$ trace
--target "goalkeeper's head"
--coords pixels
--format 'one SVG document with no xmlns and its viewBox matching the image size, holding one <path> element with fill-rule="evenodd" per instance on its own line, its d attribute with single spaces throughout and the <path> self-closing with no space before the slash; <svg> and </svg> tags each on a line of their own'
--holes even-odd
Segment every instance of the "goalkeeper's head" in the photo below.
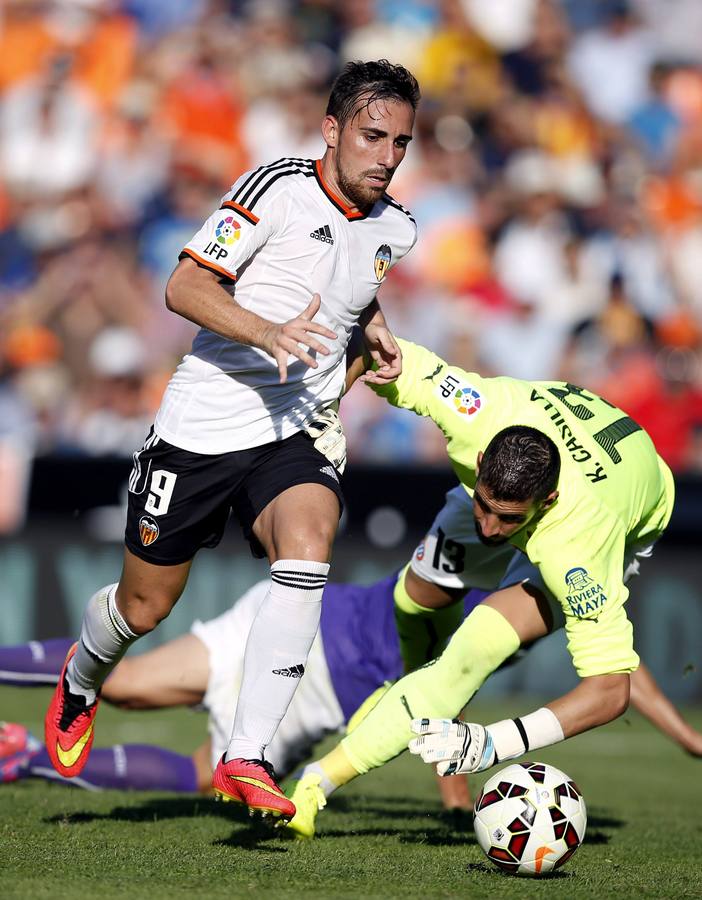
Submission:
<svg viewBox="0 0 702 900">
<path fill-rule="evenodd" d="M 560 471 L 560 457 L 556 445 L 546 434 L 529 426 L 510 426 L 497 433 L 489 443 L 484 452 L 479 453 L 476 468 L 478 474 L 474 494 L 474 516 L 478 536 L 485 544 L 498 545 L 507 542 L 515 533 L 543 514 L 558 498 L 557 488 Z"/>
</svg>

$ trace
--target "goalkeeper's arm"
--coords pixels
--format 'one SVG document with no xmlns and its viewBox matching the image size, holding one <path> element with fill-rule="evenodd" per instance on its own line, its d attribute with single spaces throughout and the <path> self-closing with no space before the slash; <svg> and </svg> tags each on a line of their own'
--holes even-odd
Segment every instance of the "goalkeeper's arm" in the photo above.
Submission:
<svg viewBox="0 0 702 900">
<path fill-rule="evenodd" d="M 419 736 L 410 742 L 409 749 L 428 763 L 437 764 L 437 773 L 444 775 L 482 771 L 498 763 L 559 742 L 566 738 L 606 723 L 616 718 L 626 710 L 629 700 L 629 673 L 612 673 L 584 678 L 574 690 L 544 707 L 526 716 L 503 720 L 484 727 L 479 724 L 437 719 L 414 719 L 411 728 Z"/>
</svg>

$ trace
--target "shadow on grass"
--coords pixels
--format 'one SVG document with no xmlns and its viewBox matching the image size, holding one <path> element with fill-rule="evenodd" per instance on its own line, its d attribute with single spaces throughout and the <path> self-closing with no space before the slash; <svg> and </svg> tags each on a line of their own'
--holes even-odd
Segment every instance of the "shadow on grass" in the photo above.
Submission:
<svg viewBox="0 0 702 900">
<path fill-rule="evenodd" d="M 588 829 L 593 828 L 601 828 L 608 829 L 621 828 L 627 824 L 626 820 L 606 815 L 593 813 L 588 812 Z"/>
<path fill-rule="evenodd" d="M 137 806 L 118 806 L 106 813 L 86 812 L 63 813 L 43 819 L 47 824 L 78 825 L 101 821 L 156 824 L 167 819 L 190 819 L 203 816 L 213 816 L 239 826 L 229 837 L 212 841 L 212 846 L 236 847 L 244 850 L 286 853 L 288 848 L 279 844 L 285 840 L 285 836 L 275 830 L 273 826 L 257 818 L 250 817 L 246 809 L 233 804 L 224 804 L 211 799 L 199 798 L 166 798 L 148 801 Z"/>
<path fill-rule="evenodd" d="M 380 796 L 366 797 L 362 796 L 342 797 L 335 795 L 329 800 L 330 808 L 342 813 L 365 814 L 391 819 L 406 819 L 410 817 L 426 817 L 434 815 L 436 811 L 428 808 L 417 799 Z"/>
<path fill-rule="evenodd" d="M 468 863 L 465 868 L 468 873 L 478 873 L 499 879 L 514 879 L 519 876 L 513 875 L 487 863 Z M 551 881 L 555 880 L 576 878 L 575 873 L 567 872 L 560 870 L 556 870 L 548 873 L 535 880 L 546 880 Z M 525 880 L 520 877 L 519 881 Z"/>
<path fill-rule="evenodd" d="M 332 801 L 329 808 L 335 812 L 350 816 L 351 820 L 347 828 L 322 829 L 320 836 L 324 838 L 343 838 L 369 836 L 387 836 L 396 838 L 400 843 L 439 846 L 463 846 L 476 843 L 472 825 L 472 814 L 459 811 L 429 811 L 424 807 L 414 808 L 414 806 L 402 816 L 384 806 L 367 805 L 363 802 L 357 803 L 352 800 L 340 802 Z M 370 816 L 374 819 L 388 819 L 388 825 L 378 824 L 366 827 L 354 825 L 359 816 Z M 404 824 L 399 823 L 400 818 Z"/>
<path fill-rule="evenodd" d="M 152 822 L 167 819 L 192 818 L 208 815 L 244 824 L 250 824 L 251 820 L 246 809 L 230 804 L 223 804 L 212 799 L 200 797 L 174 797 L 146 801 L 140 805 L 115 807 L 108 812 L 78 812 L 57 814 L 43 820 L 49 824 L 82 824 L 97 821 Z"/>
<path fill-rule="evenodd" d="M 257 818 L 252 819 L 245 808 L 232 804 L 223 804 L 206 797 L 164 797 L 129 806 L 117 806 L 106 812 L 80 811 L 58 814 L 43 819 L 48 824 L 77 825 L 103 821 L 152 824 L 171 819 L 191 819 L 210 815 L 236 826 L 229 836 L 212 842 L 213 846 L 234 847 L 251 851 L 281 853 L 288 852 L 286 835 Z M 335 798 L 330 802 L 330 811 L 355 818 L 366 815 L 389 820 L 388 826 L 355 827 L 350 820 L 348 828 L 321 829 L 321 837 L 328 839 L 385 835 L 395 837 L 400 843 L 430 846 L 465 846 L 475 844 L 471 813 L 434 811 L 419 803 L 415 798 L 373 797 L 370 803 L 361 798 Z M 612 837 L 606 831 L 627 825 L 624 820 L 600 813 L 589 816 L 586 843 L 594 845 L 608 844 Z M 500 875 L 504 874 L 481 862 L 468 867 Z M 553 877 L 572 877 L 565 873 L 557 873 Z"/>
<path fill-rule="evenodd" d="M 268 827 L 258 824 L 245 831 L 235 831 L 228 838 L 212 841 L 212 847 L 231 847 L 246 851 L 273 853 L 287 853 L 289 848 L 280 845 L 281 836 Z M 286 843 L 292 846 L 292 841 Z M 269 842 L 276 841 L 275 845 Z"/>
<path fill-rule="evenodd" d="M 439 808 L 432 804 L 427 804 L 416 798 L 409 797 L 401 798 L 394 796 L 375 796 L 368 798 L 362 796 L 342 797 L 335 795 L 329 802 L 329 808 L 342 813 L 362 814 L 391 820 L 395 819 L 406 820 L 413 817 L 418 819 L 439 820 L 444 824 L 461 825 L 472 829 L 472 812 L 456 811 L 449 812 Z"/>
<path fill-rule="evenodd" d="M 588 844 L 599 845 L 607 844 L 611 841 L 611 836 L 600 830 L 592 830 L 588 827 L 586 834 L 585 840 Z"/>
<path fill-rule="evenodd" d="M 441 846 L 441 847 L 474 845 L 476 841 L 472 834 L 458 834 L 438 828 L 437 830 L 429 832 L 416 832 L 405 835 L 400 835 L 399 839 L 400 843 L 407 844 L 415 844 L 421 846 Z"/>
<path fill-rule="evenodd" d="M 607 845 L 611 840 L 613 835 L 606 832 L 624 827 L 628 823 L 624 820 L 607 814 L 593 812 L 588 814 L 587 827 L 585 839 L 585 843 L 592 845 Z"/>
</svg>

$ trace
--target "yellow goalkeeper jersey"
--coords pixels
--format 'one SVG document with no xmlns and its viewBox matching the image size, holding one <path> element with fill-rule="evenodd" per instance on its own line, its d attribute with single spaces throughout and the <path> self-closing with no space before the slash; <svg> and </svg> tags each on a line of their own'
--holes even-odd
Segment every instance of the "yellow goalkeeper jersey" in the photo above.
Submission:
<svg viewBox="0 0 702 900">
<path fill-rule="evenodd" d="M 557 501 L 538 520 L 530 522 L 510 538 L 511 543 L 526 554 L 564 610 L 569 651 L 580 677 L 633 670 L 638 666 L 631 626 L 623 607 L 629 593 L 623 579 L 625 557 L 656 542 L 671 516 L 674 494 L 673 476 L 645 431 L 624 412 L 593 393 L 565 382 L 531 382 L 504 377 L 486 378 L 451 365 L 423 347 L 399 339 L 403 355 L 403 373 L 393 385 L 373 388 L 392 404 L 431 418 L 445 434 L 449 458 L 461 483 L 471 496 L 475 485 L 477 457 L 496 433 L 511 425 L 531 426 L 547 434 L 559 449 L 561 464 Z"/>
</svg>

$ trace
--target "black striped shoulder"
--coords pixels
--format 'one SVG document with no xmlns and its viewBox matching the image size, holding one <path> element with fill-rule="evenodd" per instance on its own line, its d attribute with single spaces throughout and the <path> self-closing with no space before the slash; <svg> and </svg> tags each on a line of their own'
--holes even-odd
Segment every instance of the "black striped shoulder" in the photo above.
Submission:
<svg viewBox="0 0 702 900">
<path fill-rule="evenodd" d="M 255 225 L 259 220 L 255 212 L 257 205 L 274 184 L 282 178 L 293 176 L 306 177 L 314 177 L 314 160 L 298 158 L 283 158 L 274 162 L 260 166 L 256 169 L 244 175 L 234 187 L 230 198 L 222 203 L 222 208 L 229 208 L 234 210 Z"/>
<path fill-rule="evenodd" d="M 400 211 L 416 226 L 416 222 L 410 211 L 403 206 L 390 195 L 385 193 L 380 200 L 386 204 Z"/>
</svg>

